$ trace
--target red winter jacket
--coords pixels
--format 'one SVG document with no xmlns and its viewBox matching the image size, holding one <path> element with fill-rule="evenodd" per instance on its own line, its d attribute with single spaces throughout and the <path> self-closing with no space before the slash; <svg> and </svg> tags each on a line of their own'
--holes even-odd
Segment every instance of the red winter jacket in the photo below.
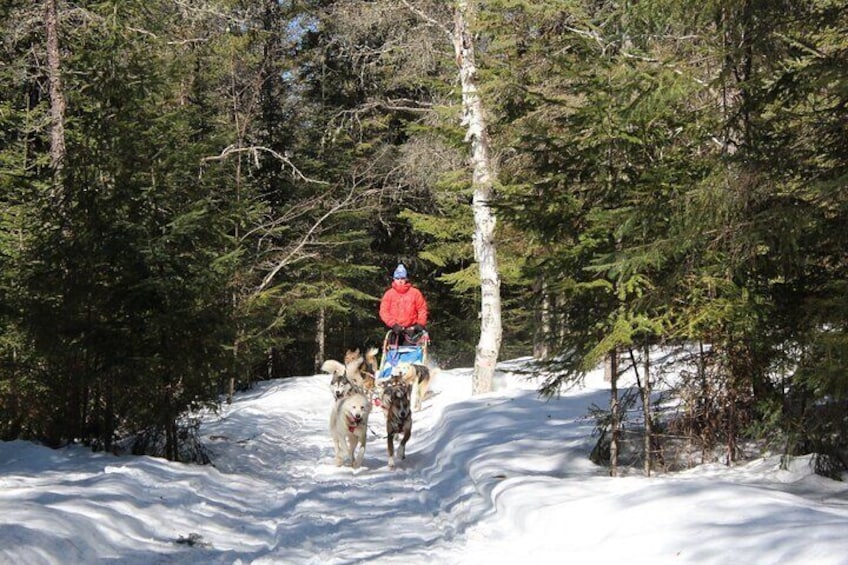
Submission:
<svg viewBox="0 0 848 565">
<path fill-rule="evenodd" d="M 396 324 L 400 324 L 404 328 L 417 324 L 425 326 L 428 319 L 428 309 L 426 301 L 422 293 L 407 280 L 394 280 L 391 287 L 384 294 L 381 301 L 379 313 L 381 319 L 390 328 Z"/>
</svg>

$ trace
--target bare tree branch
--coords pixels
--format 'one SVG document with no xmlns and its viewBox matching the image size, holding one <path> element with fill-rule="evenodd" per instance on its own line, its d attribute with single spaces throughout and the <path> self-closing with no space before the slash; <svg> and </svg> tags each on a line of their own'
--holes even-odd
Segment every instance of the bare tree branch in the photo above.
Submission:
<svg viewBox="0 0 848 565">
<path fill-rule="evenodd" d="M 288 157 L 272 149 L 262 146 L 236 147 L 231 145 L 222 150 L 221 154 L 216 156 L 206 157 L 201 161 L 205 162 L 225 160 L 233 154 L 244 153 L 250 153 L 253 158 L 255 166 L 259 168 L 259 154 L 262 152 L 267 152 L 280 161 L 292 168 L 292 174 L 297 177 L 306 182 L 324 185 L 329 185 L 329 182 L 309 178 L 300 171 Z"/>
<path fill-rule="evenodd" d="M 353 199 L 355 192 L 355 187 L 352 187 L 345 198 L 321 216 L 293 248 L 288 253 L 283 259 L 278 261 L 275 267 L 264 277 L 262 282 L 255 292 L 258 293 L 267 288 L 280 270 L 291 263 L 296 255 L 304 248 L 317 230 L 327 219 L 348 205 Z"/>
<path fill-rule="evenodd" d="M 437 28 L 444 33 L 449 40 L 453 38 L 453 30 L 448 27 L 410 3 L 408 0 L 401 0 L 401 3 L 409 10 L 415 14 L 421 19 Z"/>
</svg>

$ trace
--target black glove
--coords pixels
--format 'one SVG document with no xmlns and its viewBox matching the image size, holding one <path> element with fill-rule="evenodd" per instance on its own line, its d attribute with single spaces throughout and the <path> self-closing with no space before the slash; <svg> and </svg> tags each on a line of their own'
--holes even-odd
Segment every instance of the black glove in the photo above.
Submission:
<svg viewBox="0 0 848 565">
<path fill-rule="evenodd" d="M 399 335 L 403 333 L 404 329 L 401 325 L 397 323 L 393 325 L 391 330 L 394 334 Z"/>
<path fill-rule="evenodd" d="M 417 323 L 412 326 L 411 326 L 406 330 L 408 335 L 412 336 L 415 335 L 422 334 L 425 330 L 424 326 L 422 326 L 422 325 Z"/>
</svg>

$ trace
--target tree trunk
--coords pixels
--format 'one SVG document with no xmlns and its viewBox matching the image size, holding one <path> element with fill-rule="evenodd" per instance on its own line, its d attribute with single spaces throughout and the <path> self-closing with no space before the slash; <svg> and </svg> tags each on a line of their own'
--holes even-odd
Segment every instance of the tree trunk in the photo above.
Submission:
<svg viewBox="0 0 848 565">
<path fill-rule="evenodd" d="M 164 456 L 169 461 L 178 461 L 179 459 L 178 437 L 177 430 L 177 423 L 173 418 L 169 418 L 165 423 L 165 439 Z"/>
<path fill-rule="evenodd" d="M 701 450 L 701 462 L 706 462 L 708 450 L 707 445 L 712 443 L 711 439 L 708 441 L 710 427 L 708 427 L 706 415 L 709 414 L 710 395 L 707 379 L 707 366 L 706 353 L 703 340 L 699 340 L 698 370 L 700 389 L 697 399 L 696 414 L 701 414 L 704 420 L 699 427 L 700 429 L 699 438 Z"/>
<path fill-rule="evenodd" d="M 615 477 L 617 474 L 619 443 L 620 429 L 620 409 L 617 386 L 618 374 L 618 355 L 616 349 L 610 352 L 608 361 L 610 384 L 611 382 L 610 407 L 610 476 Z"/>
<path fill-rule="evenodd" d="M 236 376 L 235 372 L 238 366 L 239 340 L 237 339 L 234 344 L 233 351 L 233 362 L 228 384 L 228 388 L 226 402 L 228 404 L 232 404 L 235 392 Z"/>
<path fill-rule="evenodd" d="M 551 316 L 551 302 L 547 282 L 543 275 L 537 281 L 537 290 L 540 296 L 540 307 L 535 312 L 536 324 L 533 347 L 533 355 L 534 359 L 543 361 L 549 359 L 552 327 Z"/>
<path fill-rule="evenodd" d="M 66 104 L 64 96 L 61 75 L 61 60 L 59 48 L 57 4 L 56 0 L 45 0 L 45 22 L 47 41 L 47 57 L 50 92 L 51 138 L 51 164 L 53 171 L 53 185 L 50 194 L 56 199 L 62 199 L 62 170 L 66 152 L 64 122 Z"/>
<path fill-rule="evenodd" d="M 470 30 L 476 10 L 473 0 L 458 0 L 454 12 L 453 40 L 462 90 L 462 123 L 466 128 L 466 141 L 470 144 L 471 152 L 473 198 L 472 205 L 475 223 L 474 243 L 474 254 L 479 267 L 481 290 L 481 327 L 480 338 L 476 351 L 472 393 L 477 394 L 489 392 L 493 389 L 493 379 L 502 339 L 502 330 L 499 274 L 494 236 L 496 220 L 489 203 L 492 198 L 494 189 L 494 169 L 489 147 L 488 134 L 483 104 L 477 88 L 477 82 L 473 35 Z"/>
<path fill-rule="evenodd" d="M 650 404 L 651 400 L 652 388 L 650 376 L 650 368 L 649 347 L 647 339 L 644 348 L 644 354 L 643 365 L 644 381 L 641 387 L 641 391 L 645 431 L 644 438 L 644 472 L 646 476 L 650 476 L 652 469 L 652 456 L 653 434 L 652 417 Z"/>
<path fill-rule="evenodd" d="M 318 373 L 325 357 L 326 345 L 326 337 L 325 333 L 326 329 L 326 319 L 325 308 L 319 309 L 316 331 L 316 351 L 314 361 L 314 373 Z"/>
<path fill-rule="evenodd" d="M 277 352 L 275 347 L 270 346 L 267 351 L 267 359 L 266 376 L 268 380 L 273 379 L 277 377 L 276 364 L 277 366 Z"/>
</svg>

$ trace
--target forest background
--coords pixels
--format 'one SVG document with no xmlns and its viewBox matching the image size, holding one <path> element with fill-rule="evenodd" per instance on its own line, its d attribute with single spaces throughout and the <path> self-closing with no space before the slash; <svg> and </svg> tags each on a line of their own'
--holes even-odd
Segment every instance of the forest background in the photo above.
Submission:
<svg viewBox="0 0 848 565">
<path fill-rule="evenodd" d="M 472 245 L 471 179 L 455 56 L 450 35 L 458 3 L 434 0 L 329 1 L 259 0 L 8 1 L 1 6 L 2 52 L 0 59 L 0 436 L 115 450 L 132 436 L 132 450 L 178 459 L 192 432 L 191 409 L 214 404 L 257 379 L 314 373 L 323 358 L 339 358 L 346 347 L 381 345 L 383 330 L 376 305 L 397 262 L 404 262 L 430 302 L 433 353 L 444 367 L 470 362 L 479 332 L 480 285 Z M 493 201 L 504 327 L 501 359 L 532 352 L 553 371 L 541 392 L 553 395 L 607 358 L 614 373 L 639 369 L 646 453 L 659 452 L 652 441 L 684 439 L 708 457 L 718 445 L 728 462 L 740 457 L 749 438 L 788 454 L 816 452 L 820 472 L 835 475 L 848 466 L 848 255 L 848 6 L 837 0 L 545 0 L 495 0 L 479 4 L 473 22 L 477 73 L 497 174 Z M 657 345 L 686 352 L 691 369 L 669 392 L 677 409 L 661 417 L 653 397 L 649 351 Z M 601 431 L 618 429 L 617 400 L 599 419 Z"/>
</svg>

